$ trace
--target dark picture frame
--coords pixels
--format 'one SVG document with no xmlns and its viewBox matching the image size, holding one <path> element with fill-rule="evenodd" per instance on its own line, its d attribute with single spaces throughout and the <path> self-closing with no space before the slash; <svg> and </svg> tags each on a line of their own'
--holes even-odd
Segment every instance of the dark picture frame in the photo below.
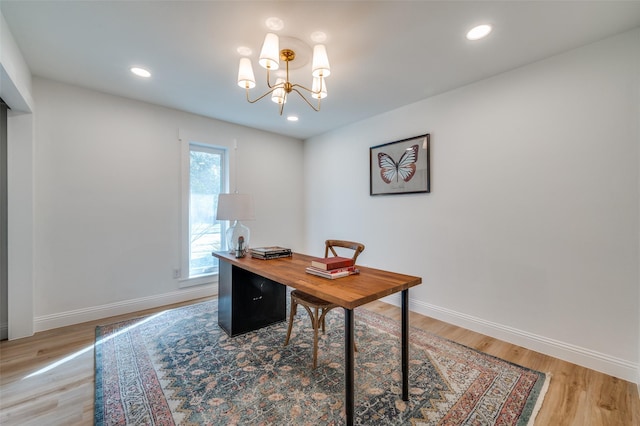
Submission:
<svg viewBox="0 0 640 426">
<path fill-rule="evenodd" d="M 430 133 L 370 147 L 370 195 L 388 195 L 418 193 L 430 193 Z"/>
</svg>

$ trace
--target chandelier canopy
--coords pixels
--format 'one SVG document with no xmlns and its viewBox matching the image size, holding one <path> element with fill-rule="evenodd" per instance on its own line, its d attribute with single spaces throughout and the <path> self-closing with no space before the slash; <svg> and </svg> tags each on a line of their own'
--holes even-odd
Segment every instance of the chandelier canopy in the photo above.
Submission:
<svg viewBox="0 0 640 426">
<path fill-rule="evenodd" d="M 293 50 L 288 48 L 280 50 L 280 39 L 275 33 L 267 33 L 262 48 L 259 59 L 259 65 L 266 69 L 266 80 L 269 90 L 254 100 L 250 100 L 249 90 L 256 86 L 251 60 L 247 56 L 240 59 L 238 75 L 238 85 L 246 90 L 246 98 L 249 103 L 254 103 L 271 94 L 271 99 L 280 106 L 280 115 L 282 115 L 283 109 L 290 93 L 295 91 L 314 111 L 319 111 L 321 106 L 321 100 L 327 96 L 327 90 L 325 80 L 330 74 L 330 66 L 327 54 L 326 47 L 322 44 L 315 45 L 313 49 L 312 66 L 312 81 L 311 88 L 290 81 L 289 74 L 289 63 L 295 59 L 297 53 Z M 286 66 L 286 72 L 283 77 L 277 77 L 274 83 L 271 82 L 270 72 L 277 71 L 280 67 L 280 60 L 284 61 Z M 305 92 L 317 101 L 316 107 L 306 97 Z"/>
</svg>

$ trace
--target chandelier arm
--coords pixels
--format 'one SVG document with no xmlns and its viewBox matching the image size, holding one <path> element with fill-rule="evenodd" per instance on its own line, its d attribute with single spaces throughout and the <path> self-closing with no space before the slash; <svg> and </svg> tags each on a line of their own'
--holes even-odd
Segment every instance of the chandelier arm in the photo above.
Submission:
<svg viewBox="0 0 640 426">
<path fill-rule="evenodd" d="M 318 112 L 320 111 L 320 99 L 318 99 L 318 106 L 317 108 L 312 105 L 309 101 L 298 89 L 294 88 L 291 90 L 294 91 L 299 94 L 302 99 L 315 111 Z M 298 86 L 304 88 L 303 86 L 297 85 Z"/>
<path fill-rule="evenodd" d="M 267 68 L 266 71 L 266 80 L 267 86 L 271 89 L 276 89 L 278 85 L 273 84 L 275 85 L 272 86 L 270 82 L 270 77 L 269 68 Z"/>
<path fill-rule="evenodd" d="M 312 93 L 316 94 L 320 92 L 314 92 L 313 90 L 306 87 L 300 84 L 294 83 L 296 84 L 292 84 L 292 88 L 298 87 L 307 91 L 311 93 Z"/>
<path fill-rule="evenodd" d="M 312 94 L 317 95 L 319 95 L 321 92 L 323 87 L 321 83 L 320 88 L 318 91 L 314 91 L 300 84 L 296 84 L 298 83 L 292 85 L 292 88 L 299 87 L 307 91 Z"/>
<path fill-rule="evenodd" d="M 277 89 L 285 87 L 281 84 L 273 86 L 269 91 L 252 101 L 249 97 L 249 89 L 246 89 L 246 97 L 248 102 L 253 104 L 262 99 L 273 92 Z"/>
</svg>

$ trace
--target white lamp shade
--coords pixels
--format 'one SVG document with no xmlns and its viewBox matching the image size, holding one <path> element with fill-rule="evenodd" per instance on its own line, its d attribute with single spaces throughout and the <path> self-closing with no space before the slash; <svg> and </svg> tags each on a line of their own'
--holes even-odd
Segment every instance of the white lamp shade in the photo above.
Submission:
<svg viewBox="0 0 640 426">
<path fill-rule="evenodd" d="M 312 92 L 311 96 L 316 99 L 324 99 L 327 95 L 327 89 L 324 77 L 314 77 L 313 79 Z"/>
<path fill-rule="evenodd" d="M 254 88 L 256 86 L 255 79 L 250 58 L 244 57 L 240 59 L 238 75 L 238 85 L 243 88 L 250 89 Z"/>
<path fill-rule="evenodd" d="M 259 59 L 259 63 L 263 68 L 271 70 L 277 70 L 279 67 L 279 39 L 277 35 L 272 33 L 267 33 L 265 38 Z"/>
<path fill-rule="evenodd" d="M 272 101 L 278 104 L 282 104 L 286 103 L 286 93 L 284 87 L 283 88 L 285 81 L 283 78 L 278 78 L 276 81 L 276 85 L 280 85 L 283 86 L 276 89 L 272 92 Z"/>
<path fill-rule="evenodd" d="M 245 194 L 234 193 L 230 194 L 219 194 L 218 199 L 218 203 L 216 216 L 216 220 L 253 220 L 255 216 L 254 209 L 253 200 L 250 194 Z"/>
<path fill-rule="evenodd" d="M 315 77 L 328 77 L 330 74 L 330 66 L 325 46 L 320 44 L 314 46 L 313 52 L 312 67 L 312 75 Z"/>
</svg>

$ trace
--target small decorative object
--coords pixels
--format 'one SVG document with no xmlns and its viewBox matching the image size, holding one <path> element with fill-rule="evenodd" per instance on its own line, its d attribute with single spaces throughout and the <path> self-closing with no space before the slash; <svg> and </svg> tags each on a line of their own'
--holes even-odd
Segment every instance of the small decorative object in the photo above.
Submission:
<svg viewBox="0 0 640 426">
<path fill-rule="evenodd" d="M 415 193 L 430 193 L 430 134 L 425 134 L 419 136 L 375 146 L 370 148 L 370 195 L 385 195 Z"/>
<path fill-rule="evenodd" d="M 244 243 L 244 238 L 241 234 L 238 238 L 237 245 L 235 251 L 235 257 L 237 258 L 241 258 L 245 256 L 246 250 Z"/>
</svg>

